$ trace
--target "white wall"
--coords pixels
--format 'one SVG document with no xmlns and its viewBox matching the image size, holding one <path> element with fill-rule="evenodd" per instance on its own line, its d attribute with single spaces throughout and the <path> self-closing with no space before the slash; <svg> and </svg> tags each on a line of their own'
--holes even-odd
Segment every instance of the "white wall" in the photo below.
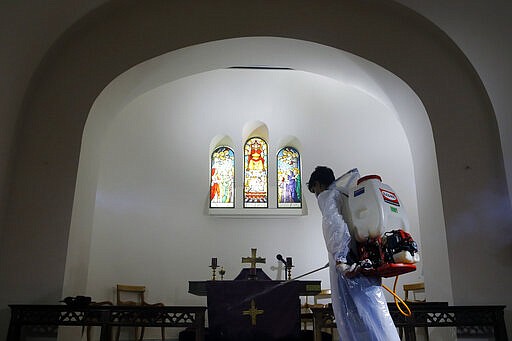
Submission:
<svg viewBox="0 0 512 341">
<path fill-rule="evenodd" d="M 414 0 L 396 0 L 426 17 L 447 34 L 465 54 L 478 74 L 484 86 L 492 104 L 498 125 L 507 180 L 509 197 L 512 198 L 512 115 L 510 115 L 511 100 L 509 95 L 509 90 L 512 85 L 512 69 L 508 61 L 512 59 L 512 44 L 503 43 L 512 32 L 512 27 L 510 23 L 510 15 L 512 11 L 512 2 L 505 0 L 484 1 L 472 0 L 432 1 Z"/>
<path fill-rule="evenodd" d="M 269 128 L 270 155 L 275 156 L 278 139 L 287 135 L 296 136 L 302 143 L 303 170 L 305 179 L 317 164 L 331 165 L 339 173 L 357 165 L 363 174 L 376 172 L 395 186 L 405 203 L 413 203 L 416 197 L 410 151 L 403 129 L 391 111 L 366 93 L 321 76 L 295 71 L 218 70 L 185 78 L 160 87 L 137 98 L 116 116 L 105 137 L 102 148 L 92 235 L 87 293 L 96 298 L 111 299 L 113 283 L 146 284 L 150 289 L 150 299 L 177 305 L 186 304 L 206 304 L 205 300 L 188 294 L 188 280 L 204 280 L 210 277 L 209 259 L 216 256 L 227 271 L 226 278 L 233 279 L 242 268 L 241 257 L 249 255 L 252 246 L 268 261 L 262 268 L 274 279 L 278 274 L 270 268 L 278 265 L 274 255 L 281 253 L 294 259 L 296 276 L 327 263 L 320 225 L 321 218 L 312 194 L 303 193 L 310 211 L 309 216 L 274 219 L 224 219 L 203 214 L 208 192 L 209 159 L 208 150 L 210 139 L 221 132 L 233 137 L 235 151 L 243 151 L 242 128 L 245 123 L 256 118 L 266 123 Z M 328 287 L 328 273 L 325 271 L 309 277 L 322 280 L 323 287 Z M 411 208 L 412 220 L 417 222 L 417 211 Z M 236 174 L 243 174 L 240 157 Z M 409 277 L 421 278 L 421 270 Z M 270 168 L 271 184 L 275 176 Z M 416 224 L 414 235 L 420 238 Z"/>
</svg>

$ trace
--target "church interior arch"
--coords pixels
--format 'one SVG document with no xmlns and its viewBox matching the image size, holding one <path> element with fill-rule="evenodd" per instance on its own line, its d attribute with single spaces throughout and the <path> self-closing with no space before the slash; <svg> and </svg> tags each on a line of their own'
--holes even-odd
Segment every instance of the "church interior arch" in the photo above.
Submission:
<svg viewBox="0 0 512 341">
<path fill-rule="evenodd" d="M 215 249 L 226 250 L 229 244 L 235 253 L 259 245 L 268 258 L 274 253 L 284 252 L 295 255 L 296 271 L 306 271 L 325 261 L 321 253 L 322 241 L 320 230 L 314 228 L 320 221 L 318 210 L 311 210 L 309 216 L 265 221 L 262 225 L 261 219 L 229 220 L 205 216 L 191 217 L 201 211 L 193 208 L 194 196 L 203 204 L 208 183 L 199 179 L 209 168 L 199 169 L 211 146 L 211 134 L 222 132 L 232 140 L 234 151 L 241 150 L 246 138 L 262 134 L 277 147 L 280 137 L 299 136 L 302 145 L 303 171 L 307 174 L 318 164 L 328 163 L 340 173 L 357 165 L 363 172 L 378 171 L 401 191 L 402 200 L 406 201 L 414 226 L 411 231 L 427 254 L 443 252 L 438 247 L 423 246 L 420 229 L 436 228 L 418 219 L 417 189 L 422 183 L 417 183 L 415 171 L 411 149 L 431 150 L 421 157 L 434 157 L 422 163 L 436 165 L 433 138 L 426 144 L 411 139 L 401 121 L 401 115 L 416 115 L 419 123 L 428 134 L 431 129 L 420 101 L 403 82 L 378 66 L 344 52 L 309 42 L 269 37 L 254 37 L 212 42 L 169 53 L 138 65 L 117 78 L 97 98 L 85 127 L 80 164 L 98 166 L 79 171 L 73 217 L 93 216 L 86 219 L 73 219 L 70 233 L 81 237 L 69 241 L 70 250 L 88 246 L 77 258 L 68 256 L 66 279 L 83 278 L 83 283 L 66 282 L 65 291 L 69 293 L 82 289 L 92 296 L 107 299 L 111 291 L 109 284 L 120 278 L 130 282 L 147 278 L 154 294 L 161 300 L 179 304 L 198 303 L 198 298 L 186 297 L 186 282 L 173 276 L 176 272 L 185 272 L 185 278 L 201 278 L 201 260 L 214 255 L 224 261 L 224 268 L 233 273 L 240 266 L 232 253 L 218 255 Z M 171 62 L 177 56 L 207 56 L 199 70 L 209 70 L 174 79 L 171 72 L 186 66 Z M 265 64 L 289 65 L 294 70 L 276 71 L 232 70 L 228 66 L 244 64 L 246 56 Z M 152 281 L 144 263 L 158 264 L 158 259 L 177 259 L 166 265 L 168 271 L 161 274 L 159 282 Z M 405 281 L 429 280 L 424 274 L 442 271 L 449 274 L 449 267 L 432 269 L 422 263 L 416 273 L 404 276 Z M 360 75 L 368 83 L 359 80 L 356 86 L 342 76 L 335 78 L 330 73 L 318 74 L 319 67 Z M 144 74 L 146 86 L 128 98 L 118 89 L 135 88 L 140 74 Z M 393 99 L 387 96 L 381 82 L 404 90 Z M 160 168 L 198 178 L 190 182 L 170 172 L 160 174 Z M 159 244 L 158 240 L 166 243 L 143 257 L 145 246 Z M 197 251 L 185 257 L 187 265 L 179 263 L 179 254 L 188 249 Z M 294 56 L 311 55 L 313 49 L 318 51 L 313 63 Z M 266 242 L 268 238 L 285 241 L 275 250 Z M 117 233 L 125 234 L 122 243 L 111 243 Z M 82 233 L 88 229 L 90 245 L 84 245 Z M 437 169 L 430 169 L 431 182 L 437 182 Z M 125 262 L 133 251 L 141 258 Z M 129 167 L 130 163 L 145 165 L 142 170 Z M 261 118 L 263 122 L 254 121 L 244 125 L 250 117 Z M 182 149 L 188 150 L 193 158 L 180 155 Z M 447 296 L 446 292 L 431 292 L 432 296 Z M 185 136 L 189 137 L 187 144 L 178 145 Z M 319 275 L 324 283 L 328 282 L 326 273 Z M 308 197 L 309 207 L 315 207 L 312 197 Z M 182 218 L 173 217 L 172 211 L 180 212 Z M 275 277 L 269 261 L 267 272 Z M 449 288 L 449 275 L 442 275 L 446 283 Z M 153 137 L 150 142 L 144 141 L 150 133 Z M 138 263 L 139 272 L 130 268 Z M 277 52 L 280 58 L 267 57 Z M 173 190 L 181 194 L 170 197 Z M 197 139 L 205 144 L 190 143 Z M 404 109 L 403 103 L 414 103 Z M 167 292 L 170 284 L 175 292 Z M 211 60 L 223 62 L 211 65 Z M 441 217 L 442 211 L 432 214 Z M 175 197 L 183 197 L 182 204 Z M 151 174 L 147 179 L 141 173 Z"/>
<path fill-rule="evenodd" d="M 112 2 L 80 21 L 57 42 L 44 59 L 25 96 L 13 172 L 2 252 L 2 291 L 11 293 L 9 301 L 36 303 L 54 302 L 64 295 L 86 292 L 96 191 L 83 191 L 77 180 L 97 185 L 100 159 L 93 156 L 88 164 L 78 164 L 83 150 L 91 147 L 90 131 L 107 131 L 110 115 L 85 122 L 99 108 L 115 113 L 133 102 L 134 97 L 175 80 L 230 67 L 217 60 L 202 68 L 197 55 L 187 61 L 182 69 L 168 67 L 151 58 L 173 51 L 177 60 L 189 58 L 184 47 L 236 37 L 288 37 L 304 48 L 304 41 L 331 47 L 322 65 L 295 68 L 337 80 L 342 79 L 379 100 L 390 113 L 406 113 L 410 107 L 423 107 L 425 116 L 405 115 L 396 117 L 408 141 L 413 162 L 418 221 L 431 223 L 430 233 L 421 233 L 422 246 L 447 243 L 448 247 L 423 258 L 423 266 L 435 272 L 428 275 L 441 280 L 426 283 L 432 299 L 452 300 L 459 304 L 510 304 L 510 300 L 501 296 L 512 284 L 509 276 L 494 284 L 496 290 L 488 291 L 488 279 L 508 271 L 510 264 L 507 228 L 510 224 L 510 206 L 495 115 L 484 87 L 468 60 L 449 38 L 428 20 L 393 2 L 362 3 L 358 1 L 311 3 L 307 25 L 299 11 L 288 11 L 297 4 L 292 1 L 270 3 L 262 10 L 236 5 L 225 7 L 222 14 L 214 3 L 196 7 L 177 2 L 155 1 L 150 3 Z M 380 72 L 379 83 L 360 68 L 336 68 L 325 71 L 332 51 L 334 56 L 340 51 L 347 51 L 363 58 L 347 55 L 346 63 L 377 64 L 390 72 Z M 163 77 L 148 78 L 144 68 L 155 62 Z M 317 58 L 318 48 L 302 50 L 304 60 Z M 136 84 L 128 87 L 110 87 L 114 78 L 117 84 Z M 2 318 L 4 328 L 8 317 L 4 308 Z M 181 277 L 190 277 L 191 273 L 181 269 Z M 396 84 L 396 77 L 402 79 L 408 86 Z M 108 99 L 99 95 L 113 89 Z M 435 148 L 414 149 L 434 143 Z M 245 61 L 250 64 L 258 62 L 250 56 Z M 30 290 L 33 283 L 37 283 L 38 291 Z M 72 210 L 78 204 L 82 205 L 80 210 Z M 352 71 L 338 77 L 345 70 Z M 18 248 L 21 240 L 25 248 Z M 239 136 L 231 134 L 236 142 Z"/>
</svg>

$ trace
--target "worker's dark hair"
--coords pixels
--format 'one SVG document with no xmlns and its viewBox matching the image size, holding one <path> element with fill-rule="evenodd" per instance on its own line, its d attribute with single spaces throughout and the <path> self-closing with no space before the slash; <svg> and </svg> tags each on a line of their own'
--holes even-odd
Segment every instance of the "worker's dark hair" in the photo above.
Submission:
<svg viewBox="0 0 512 341">
<path fill-rule="evenodd" d="M 317 166 L 311 175 L 309 180 L 307 184 L 309 191 L 312 192 L 312 189 L 315 183 L 315 182 L 319 182 L 321 184 L 325 185 L 326 187 L 330 185 L 335 179 L 334 173 L 332 169 L 328 167 L 324 166 Z"/>
</svg>

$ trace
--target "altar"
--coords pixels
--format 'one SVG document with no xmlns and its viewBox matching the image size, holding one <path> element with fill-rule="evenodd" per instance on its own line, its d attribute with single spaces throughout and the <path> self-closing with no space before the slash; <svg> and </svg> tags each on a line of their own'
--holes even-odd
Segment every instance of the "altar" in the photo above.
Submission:
<svg viewBox="0 0 512 341">
<path fill-rule="evenodd" d="M 300 296 L 312 296 L 318 294 L 321 290 L 321 281 L 277 280 L 271 280 L 262 270 L 255 267 L 257 260 L 253 251 L 253 257 L 248 260 L 251 264 L 251 269 L 242 269 L 241 273 L 233 280 L 223 280 L 189 281 L 189 293 L 207 297 L 208 323 L 208 331 L 211 339 L 218 341 L 258 341 L 263 340 L 270 341 L 299 340 L 301 323 Z"/>
</svg>

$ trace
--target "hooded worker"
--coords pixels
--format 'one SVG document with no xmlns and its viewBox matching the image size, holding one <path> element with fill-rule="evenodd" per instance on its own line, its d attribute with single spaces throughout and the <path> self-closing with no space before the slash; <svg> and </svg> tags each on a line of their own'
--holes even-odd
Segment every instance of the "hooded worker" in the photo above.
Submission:
<svg viewBox="0 0 512 341">
<path fill-rule="evenodd" d="M 349 229 L 342 215 L 342 207 L 347 193 L 343 194 L 343 186 L 336 186 L 334 174 L 330 168 L 323 166 L 318 166 L 312 174 L 308 183 L 308 190 L 316 195 L 319 208 L 322 214 L 322 228 L 328 254 L 329 262 L 332 304 L 338 332 L 342 341 L 354 341 L 358 340 L 373 341 L 399 341 L 400 339 L 388 309 L 387 304 L 381 285 L 381 278 L 361 275 L 358 267 L 351 256 L 351 249 L 355 251 Z M 358 174 L 356 169 L 346 173 L 348 181 Z"/>
</svg>

